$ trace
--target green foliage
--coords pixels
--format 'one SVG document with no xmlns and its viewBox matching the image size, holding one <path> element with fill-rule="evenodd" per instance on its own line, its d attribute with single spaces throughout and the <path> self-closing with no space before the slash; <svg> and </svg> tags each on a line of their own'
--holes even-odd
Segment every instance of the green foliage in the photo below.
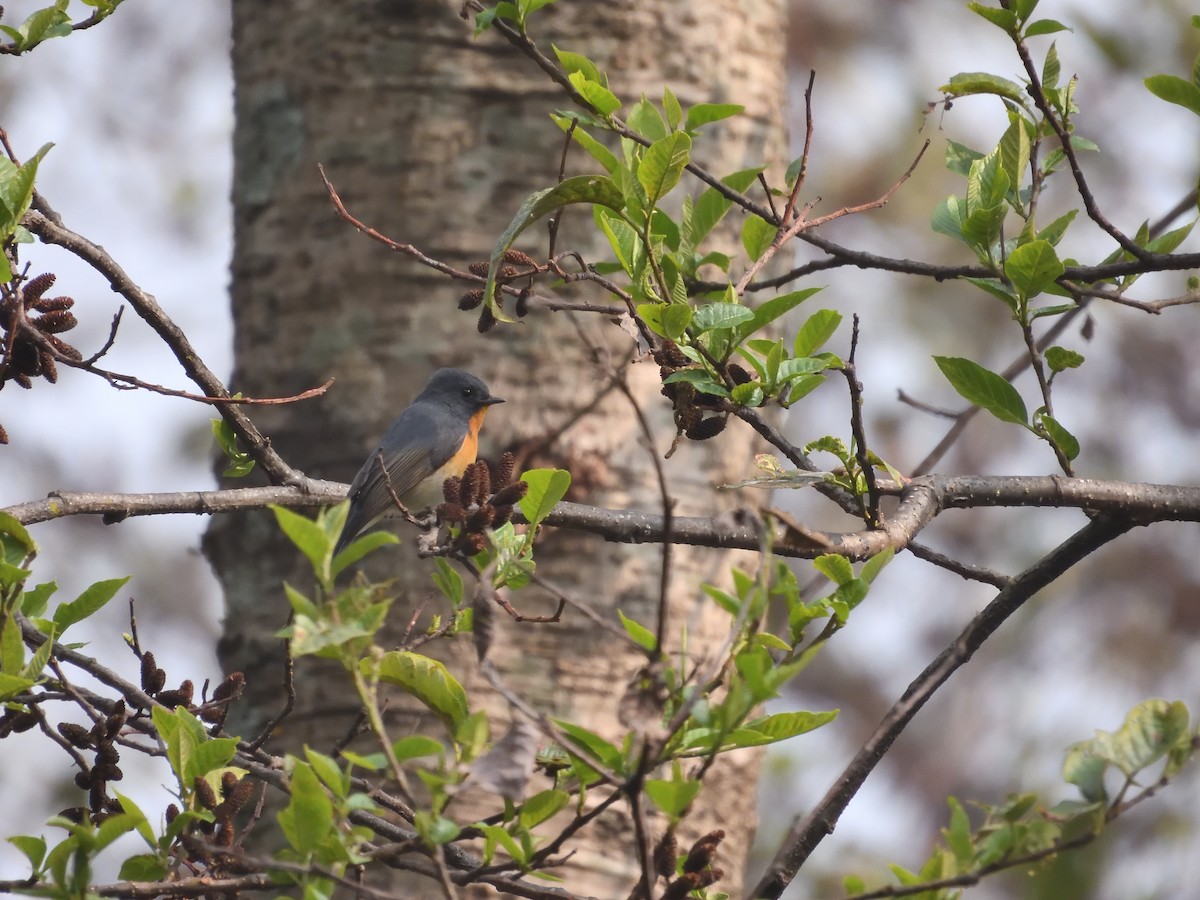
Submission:
<svg viewBox="0 0 1200 900">
<path fill-rule="evenodd" d="M 237 438 L 230 423 L 224 417 L 211 420 L 212 430 L 219 447 L 229 461 L 222 474 L 226 477 L 236 478 L 248 475 L 254 468 L 256 462 L 250 454 L 239 447 Z"/>
<path fill-rule="evenodd" d="M 995 870 L 1018 866 L 1032 873 L 1037 863 L 1051 859 L 1059 852 L 1097 837 L 1110 822 L 1173 776 L 1195 755 L 1197 734 L 1183 703 L 1152 700 L 1136 705 L 1116 733 L 1098 731 L 1095 738 L 1070 746 L 1063 767 L 1063 780 L 1079 789 L 1083 801 L 1065 800 L 1047 808 L 1034 793 L 1011 794 L 1000 804 L 975 803 L 981 823 L 973 829 L 968 811 L 955 797 L 949 797 L 950 816 L 948 825 L 941 830 L 942 842 L 917 872 L 897 865 L 889 866 L 898 886 L 909 888 L 960 877 L 964 883 Z M 933 887 L 913 895 L 932 900 L 950 900 L 960 895 L 954 889 Z M 1117 795 L 1111 797 L 1104 780 L 1110 770 L 1121 774 Z M 867 890 L 863 878 L 850 877 L 845 885 L 851 894 Z M 1145 779 L 1138 796 L 1130 797 L 1137 774 L 1146 775 L 1151 766 L 1158 769 Z"/>
<path fill-rule="evenodd" d="M 45 40 L 70 34 L 72 30 L 68 12 L 69 0 L 55 0 L 54 5 L 37 10 L 29 15 L 18 27 L 0 25 L 0 30 L 11 39 L 13 51 L 26 52 Z"/>
<path fill-rule="evenodd" d="M 1166 74 L 1153 75 L 1145 79 L 1145 85 L 1153 94 L 1161 99 L 1184 108 L 1200 116 L 1200 53 L 1193 62 L 1190 79 L 1184 79 L 1177 76 Z M 1200 28 L 1200 16 L 1193 16 L 1191 22 L 1193 27 Z"/>
<path fill-rule="evenodd" d="M 19 166 L 4 156 L 0 156 L 0 249 L 6 249 L 11 241 L 24 242 L 31 239 L 26 229 L 20 225 L 20 220 L 28 210 L 32 201 L 35 179 L 40 161 L 53 145 L 45 144 L 34 155 Z M 6 254 L 0 252 L 0 283 L 12 280 L 13 274 Z M 15 30 L 4 26 L 0 26 L 5 32 L 11 33 Z M 68 0 L 58 0 L 64 7 Z M 37 17 L 40 13 L 34 13 L 30 19 Z"/>
</svg>

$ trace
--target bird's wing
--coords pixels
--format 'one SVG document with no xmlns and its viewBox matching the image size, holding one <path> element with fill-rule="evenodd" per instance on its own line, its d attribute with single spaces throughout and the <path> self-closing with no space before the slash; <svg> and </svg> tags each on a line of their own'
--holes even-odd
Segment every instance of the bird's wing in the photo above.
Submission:
<svg viewBox="0 0 1200 900">
<path fill-rule="evenodd" d="M 466 434 L 466 429 L 446 422 L 446 416 L 418 405 L 408 409 L 390 426 L 379 447 L 371 453 L 354 479 L 348 495 L 352 505 L 338 546 L 338 552 L 356 536 L 395 508 L 388 486 L 403 502 L 406 495 L 444 464 L 457 450 Z M 388 478 L 383 477 L 379 457 L 381 450 Z"/>
</svg>

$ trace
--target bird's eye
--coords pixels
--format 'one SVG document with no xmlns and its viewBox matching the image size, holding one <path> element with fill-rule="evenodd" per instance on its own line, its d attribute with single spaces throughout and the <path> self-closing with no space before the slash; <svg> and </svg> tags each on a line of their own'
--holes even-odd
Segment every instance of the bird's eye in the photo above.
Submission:
<svg viewBox="0 0 1200 900">
<path fill-rule="evenodd" d="M 465 387 L 462 391 L 462 395 L 469 398 L 474 395 L 475 391 L 472 387 Z"/>
</svg>

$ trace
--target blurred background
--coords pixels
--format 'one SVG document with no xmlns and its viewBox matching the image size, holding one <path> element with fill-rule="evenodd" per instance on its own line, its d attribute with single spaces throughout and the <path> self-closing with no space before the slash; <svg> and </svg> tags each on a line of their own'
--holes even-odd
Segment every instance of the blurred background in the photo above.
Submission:
<svg viewBox="0 0 1200 900">
<path fill-rule="evenodd" d="M 1075 796 L 1059 775 L 1067 745 L 1118 726 L 1131 706 L 1151 696 L 1183 700 L 1200 711 L 1200 584 L 1195 525 L 1160 525 L 1128 535 L 1036 598 L 922 712 L 807 866 L 794 896 L 838 896 L 843 872 L 881 880 L 887 861 L 918 868 L 946 820 L 945 795 L 998 804 L 1010 790 L 1039 790 L 1048 802 Z M 184 329 L 212 369 L 227 376 L 231 365 L 228 283 L 231 104 L 228 4 L 130 4 L 100 26 L 0 63 L 0 124 L 22 158 L 53 141 L 38 187 L 71 228 L 102 244 Z M 873 198 L 899 177 L 926 138 L 933 143 L 917 173 L 885 209 L 833 224 L 825 235 L 852 248 L 943 262 L 969 262 L 967 249 L 927 228 L 934 205 L 963 186 L 942 164 L 947 139 L 987 151 L 1008 124 L 996 98 L 966 98 L 929 112 L 940 86 L 959 71 L 987 71 L 1020 79 L 1019 64 L 1003 36 L 957 2 L 793 0 L 790 45 L 793 144 L 804 138 L 803 86 L 813 68 L 815 132 L 807 185 L 821 212 Z M 1160 71 L 1186 75 L 1200 43 L 1183 1 L 1043 0 L 1038 12 L 1074 28 L 1058 37 L 1063 76 L 1080 76 L 1078 132 L 1102 147 L 1083 161 L 1102 208 L 1126 232 L 1172 208 L 1197 182 L 1198 118 L 1152 98 L 1140 81 Z M 812 666 L 778 707 L 841 708 L 836 724 L 773 751 L 762 784 L 761 867 L 795 814 L 814 804 L 903 688 L 993 594 L 902 555 L 884 572 L 865 609 Z M 144 392 L 119 392 L 97 379 L 64 370 L 58 384 L 2 392 L 0 417 L 11 443 L 0 450 L 0 507 L 64 490 L 148 491 L 212 488 L 210 409 Z M 1087 332 L 1074 326 L 1058 342 L 1088 359 L 1056 382 L 1056 413 L 1083 443 L 1076 471 L 1094 477 L 1196 484 L 1200 466 L 1189 439 L 1200 419 L 1192 352 L 1200 333 L 1195 309 L 1178 306 L 1157 317 L 1123 307 L 1092 304 Z M 903 472 L 917 466 L 949 425 L 898 402 L 898 389 L 936 406 L 959 407 L 930 356 L 962 355 L 999 370 L 1021 355 L 1019 335 L 998 302 L 970 286 L 846 268 L 819 273 L 807 283 L 829 286 L 814 302 L 863 317 L 859 364 L 873 449 Z M 173 680 L 215 678 L 221 600 L 199 548 L 201 517 L 161 517 L 108 526 L 83 518 L 36 526 L 35 582 L 56 579 L 63 599 L 101 578 L 134 576 L 86 635 L 92 651 L 136 679 L 137 660 L 121 645 L 133 597 L 141 636 Z M 1053 867 L 1044 880 L 992 879 L 971 894 L 980 897 L 1168 898 L 1200 880 L 1200 840 L 1193 808 L 1198 775 L 1191 769 L 1168 791 L 1126 816 L 1111 835 Z M 925 542 L 976 563 L 1016 573 L 1082 524 L 1080 513 L 994 510 L 943 515 Z M 1055 470 L 1050 451 L 1020 430 L 978 417 L 938 470 L 1031 475 Z M 31 757 L 32 772 L 0 771 L 9 834 L 39 829 L 43 820 L 76 800 L 67 759 L 50 754 Z M 76 297 L 76 345 L 85 351 L 102 345 L 118 303 L 105 284 L 65 253 L 33 244 L 21 258 L 59 277 L 52 294 Z M 127 313 L 107 366 L 174 388 L 190 389 L 173 358 L 135 316 Z M 796 409 L 787 426 L 796 442 L 848 431 L 845 392 L 831 381 Z M 1080 221 L 1059 252 L 1088 261 L 1109 252 L 1108 240 Z M 775 498 L 816 527 L 853 527 L 802 495 Z M 168 801 L 156 775 L 121 785 L 152 815 Z M 1182 293 L 1183 273 L 1140 281 L 1130 296 L 1146 299 Z M 1044 195 L 1041 222 L 1079 203 L 1061 175 Z M 0 843 L 0 879 L 24 875 L 22 856 Z M 41 2 L 8 2 L 3 23 L 15 26 Z M 1031 379 L 1016 381 L 1031 408 L 1037 405 Z M 1033 51 L 1039 61 L 1053 38 L 1038 38 Z M 34 734 L 6 738 L 34 748 Z"/>
</svg>

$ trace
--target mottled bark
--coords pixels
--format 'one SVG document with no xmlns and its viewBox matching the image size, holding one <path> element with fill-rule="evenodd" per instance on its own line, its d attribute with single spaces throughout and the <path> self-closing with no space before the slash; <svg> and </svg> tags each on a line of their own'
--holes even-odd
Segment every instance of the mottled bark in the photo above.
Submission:
<svg viewBox="0 0 1200 900">
<path fill-rule="evenodd" d="M 491 413 L 483 439 L 484 455 L 554 435 L 606 382 L 605 367 L 625 367 L 630 339 L 602 320 L 546 313 L 482 337 L 454 302 L 464 288 L 354 232 L 333 214 L 315 167 L 321 162 L 352 212 L 383 232 L 457 265 L 483 258 L 525 195 L 554 181 L 563 139 L 546 114 L 568 103 L 535 67 L 494 34 L 475 39 L 451 2 L 355 2 L 334 4 L 234 4 L 234 54 L 237 100 L 233 299 L 236 328 L 237 390 L 276 395 L 337 377 L 326 399 L 301 405 L 255 409 L 255 418 L 285 458 L 313 476 L 348 480 L 387 424 L 437 365 L 462 365 L 482 376 L 508 403 Z M 564 0 L 535 15 L 530 32 L 548 53 L 552 44 L 586 53 L 608 72 L 614 89 L 628 102 L 669 84 L 685 105 L 705 101 L 740 101 L 749 114 L 697 143 L 696 160 L 720 174 L 784 157 L 783 3 L 718 0 L 595 3 Z M 206 546 L 228 597 L 223 663 L 248 675 L 250 704 L 233 727 L 250 734 L 282 704 L 280 643 L 271 636 L 287 619 L 281 580 L 304 585 L 303 569 L 265 514 L 216 519 Z M 616 734 L 618 701 L 644 658 L 570 610 L 557 625 L 518 624 L 500 614 L 491 657 L 512 689 L 540 709 Z M 535 462 L 571 469 L 578 487 L 573 500 L 654 510 L 661 508 L 652 466 L 627 400 L 616 392 L 550 443 Z M 603 543 L 587 535 L 558 532 L 538 547 L 539 573 L 610 617 L 616 609 L 652 622 L 658 596 L 660 549 Z M 711 488 L 749 470 L 752 434 L 735 422 L 718 440 L 684 447 L 667 466 L 680 514 L 711 511 L 730 503 Z M 689 819 L 693 831 L 722 826 L 730 833 L 719 862 L 735 894 L 753 828 L 757 762 L 751 756 L 713 771 L 708 806 Z M 566 870 L 569 889 L 604 897 L 624 896 L 637 874 L 631 833 L 624 808 L 589 830 Z M 282 725 L 281 742 L 329 749 L 353 719 L 354 697 L 342 675 L 298 667 L 300 709 Z M 713 551 L 678 548 L 673 555 L 672 633 L 687 623 L 691 652 L 719 645 L 729 620 L 701 602 L 697 583 L 721 578 L 732 557 Z M 377 556 L 374 575 L 399 578 L 406 596 L 392 614 L 396 636 L 423 602 L 425 618 L 442 607 L 409 542 Z M 509 715 L 503 702 L 489 700 L 468 642 L 436 648 L 473 697 L 493 712 L 493 734 L 501 733 Z M 638 363 L 629 375 L 665 452 L 673 430 L 653 363 Z M 603 250 L 582 240 L 586 212 L 570 212 L 558 243 L 595 258 Z M 387 711 L 397 734 L 435 725 L 398 698 Z M 548 602 L 520 594 L 514 601 L 529 612 L 543 612 Z M 574 150 L 570 172 L 595 171 L 595 165 Z M 545 251 L 545 232 L 536 228 L 524 246 Z M 599 363 L 579 333 L 604 350 Z"/>
</svg>

